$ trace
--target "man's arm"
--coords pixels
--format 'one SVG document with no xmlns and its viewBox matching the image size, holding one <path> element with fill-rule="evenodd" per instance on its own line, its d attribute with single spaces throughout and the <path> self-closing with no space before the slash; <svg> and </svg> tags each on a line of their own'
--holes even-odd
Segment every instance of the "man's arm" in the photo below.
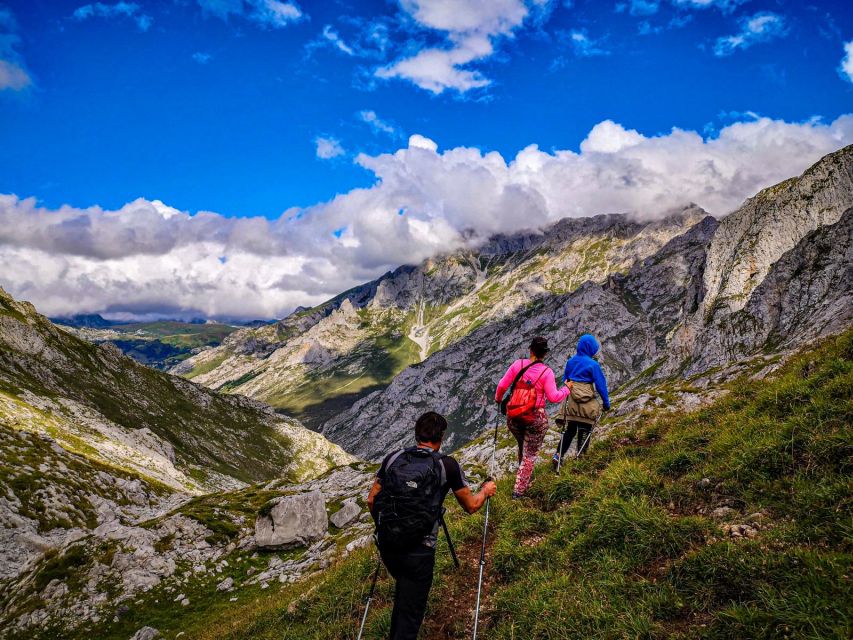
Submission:
<svg viewBox="0 0 853 640">
<path fill-rule="evenodd" d="M 367 497 L 367 503 L 369 511 L 373 513 L 375 497 L 381 490 L 381 484 L 378 478 L 376 478 L 371 488 Z"/>
<path fill-rule="evenodd" d="M 458 502 L 467 513 L 472 514 L 479 510 L 484 504 L 487 497 L 493 496 L 496 492 L 496 485 L 493 481 L 489 480 L 483 484 L 481 489 L 477 494 L 473 494 L 469 487 L 464 487 L 453 492 Z"/>
</svg>

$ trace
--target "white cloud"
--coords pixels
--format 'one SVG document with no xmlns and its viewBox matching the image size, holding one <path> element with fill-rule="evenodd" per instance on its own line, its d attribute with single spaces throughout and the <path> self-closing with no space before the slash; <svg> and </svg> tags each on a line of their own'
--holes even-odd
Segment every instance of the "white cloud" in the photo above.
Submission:
<svg viewBox="0 0 853 640">
<path fill-rule="evenodd" d="M 331 137 L 325 137 L 319 136 L 315 138 L 316 152 L 316 156 L 321 159 L 331 159 L 343 155 L 345 152 L 339 140 Z"/>
<path fill-rule="evenodd" d="M 194 52 L 191 57 L 196 62 L 203 65 L 208 63 L 212 58 L 212 54 L 205 52 Z"/>
<path fill-rule="evenodd" d="M 616 10 L 618 14 L 627 10 L 631 15 L 638 16 L 646 16 L 656 14 L 660 7 L 660 0 L 631 0 L 628 4 L 620 3 L 616 5 Z"/>
<path fill-rule="evenodd" d="M 126 17 L 132 19 L 140 30 L 144 32 L 148 30 L 154 20 L 149 15 L 142 13 L 140 6 L 137 3 L 121 1 L 114 4 L 110 4 L 97 2 L 80 6 L 73 12 L 72 17 L 79 21 L 87 20 L 95 17 L 106 18 Z"/>
<path fill-rule="evenodd" d="M 650 137 L 607 120 L 593 127 L 579 149 L 545 152 L 532 144 L 507 162 L 499 153 L 464 147 L 441 150 L 436 142 L 418 134 L 411 137 L 407 146 L 393 153 L 358 157 L 357 161 L 376 176 L 372 187 L 356 189 L 308 208 L 287 210 L 277 219 L 224 217 L 207 211 L 191 215 L 155 201 L 137 200 L 116 211 L 62 207 L 56 210 L 41 209 L 34 200 L 0 195 L 0 285 L 17 297 L 33 301 L 41 311 L 54 315 L 90 311 L 253 317 L 280 316 L 299 304 L 313 304 L 393 268 L 465 246 L 475 246 L 490 234 L 540 227 L 561 218 L 621 211 L 654 218 L 692 200 L 716 216 L 724 215 L 762 188 L 799 173 L 827 153 L 853 142 L 853 113 L 826 124 L 816 121 L 793 123 L 750 116 L 748 121 L 732 123 L 711 139 L 681 129 Z"/>
<path fill-rule="evenodd" d="M 276 0 L 196 0 L 200 6 L 206 13 L 227 21 L 231 15 L 243 17 L 255 22 L 266 28 L 282 28 L 303 18 L 304 14 L 296 3 Z"/>
<path fill-rule="evenodd" d="M 423 48 L 416 53 L 376 70 L 375 76 L 385 79 L 397 78 L 410 81 L 419 87 L 436 94 L 451 90 L 462 93 L 489 85 L 491 81 L 478 71 L 466 68 L 469 64 L 486 59 L 494 54 L 494 39 L 508 37 L 523 23 L 529 12 L 528 6 L 521 0 L 400 0 L 401 8 L 421 27 L 439 32 L 446 38 L 443 46 Z M 539 11 L 545 11 L 545 3 L 538 2 L 532 6 Z"/>
<path fill-rule="evenodd" d="M 853 82 L 853 40 L 852 40 L 844 44 L 844 50 L 845 54 L 841 61 L 839 69 L 841 75 L 851 82 Z"/>
<path fill-rule="evenodd" d="M 585 57 L 606 56 L 610 53 L 607 49 L 603 48 L 602 41 L 591 38 L 585 30 L 576 29 L 568 33 L 565 37 L 572 45 L 575 55 L 579 57 Z"/>
<path fill-rule="evenodd" d="M 724 13 L 729 13 L 742 4 L 749 0 L 672 0 L 675 6 L 680 7 L 699 9 L 716 8 L 720 10 Z"/>
<path fill-rule="evenodd" d="M 730 55 L 739 49 L 746 49 L 755 44 L 769 41 L 785 35 L 787 31 L 786 23 L 784 17 L 771 12 L 759 12 L 750 17 L 745 17 L 740 20 L 741 30 L 735 34 L 718 38 L 714 46 L 714 54 L 719 57 Z"/>
<path fill-rule="evenodd" d="M 322 32 L 322 37 L 332 45 L 333 47 L 349 56 L 355 55 L 355 51 L 345 42 L 331 25 L 325 25 Z"/>
<path fill-rule="evenodd" d="M 12 12 L 7 8 L 0 6 L 0 90 L 20 91 L 32 86 L 32 80 L 26 69 L 22 58 L 17 49 L 21 38 L 17 35 L 18 25 Z"/>
<path fill-rule="evenodd" d="M 399 132 L 395 126 L 383 120 L 372 110 L 363 110 L 357 114 L 359 119 L 367 124 L 374 133 L 382 133 L 394 137 L 399 136 Z"/>
</svg>

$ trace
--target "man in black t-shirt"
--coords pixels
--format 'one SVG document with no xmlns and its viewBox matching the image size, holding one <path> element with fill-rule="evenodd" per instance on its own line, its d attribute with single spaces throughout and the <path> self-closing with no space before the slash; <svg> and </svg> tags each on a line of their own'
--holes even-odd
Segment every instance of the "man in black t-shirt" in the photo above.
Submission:
<svg viewBox="0 0 853 640">
<path fill-rule="evenodd" d="M 423 542 L 414 549 L 403 551 L 380 549 L 382 559 L 389 572 L 396 581 L 394 604 L 391 621 L 390 640 L 415 640 L 423 620 L 429 592 L 432 584 L 435 559 L 435 549 L 439 524 L 437 521 L 432 532 L 423 538 Z M 445 482 L 442 486 L 442 502 L 448 491 L 452 491 L 458 502 L 467 513 L 474 513 L 484 505 L 487 497 L 494 495 L 497 486 L 490 480 L 486 481 L 476 495 L 470 490 L 461 467 L 454 458 L 444 455 L 440 458 L 444 471 Z M 434 412 L 427 412 L 418 419 L 415 426 L 415 435 L 418 447 L 434 451 L 439 451 L 447 423 L 444 417 Z M 381 492 L 388 465 L 393 463 L 397 456 L 396 451 L 384 459 L 367 499 L 369 509 L 373 513 L 375 497 Z"/>
</svg>

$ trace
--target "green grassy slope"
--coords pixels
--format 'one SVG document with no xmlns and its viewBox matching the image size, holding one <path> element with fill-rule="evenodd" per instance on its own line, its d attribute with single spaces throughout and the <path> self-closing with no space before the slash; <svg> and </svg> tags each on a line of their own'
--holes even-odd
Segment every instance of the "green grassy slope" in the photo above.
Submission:
<svg viewBox="0 0 853 640">
<path fill-rule="evenodd" d="M 174 446 L 178 467 L 202 484 L 220 474 L 248 483 L 284 476 L 297 480 L 309 477 L 296 470 L 305 463 L 298 457 L 309 456 L 312 443 L 326 443 L 317 436 L 267 412 L 243 398 L 217 394 L 180 379 L 138 364 L 109 348 L 105 349 L 60 330 L 28 304 L 14 301 L 0 289 L 0 406 L 0 418 L 7 420 L 24 420 L 15 414 L 38 415 L 39 429 L 48 431 L 72 451 L 85 455 L 93 454 L 84 444 L 102 449 L 103 434 L 92 428 L 67 406 L 70 401 L 92 411 L 94 421 L 128 430 L 147 429 Z M 59 427 L 68 423 L 85 433 L 85 442 L 66 437 L 68 430 Z M 318 474 L 331 465 L 326 459 L 317 461 Z M 291 432 L 306 441 L 300 444 L 291 437 Z M 4 407 L 19 407 L 7 416 Z M 27 408 L 36 403 L 43 409 Z"/>
<path fill-rule="evenodd" d="M 613 432 L 592 447 L 587 458 L 569 465 L 559 479 L 544 465 L 538 468 L 529 499 L 509 501 L 510 479 L 503 480 L 493 507 L 481 638 L 643 638 L 848 638 L 853 636 L 853 372 L 853 331 L 792 359 L 771 380 L 735 382 L 730 393 L 711 406 L 694 413 L 659 417 L 633 432 Z M 264 592 L 201 620 L 187 620 L 185 638 L 209 640 L 278 639 L 313 640 L 354 638 L 374 561 L 371 549 L 364 549 L 310 581 Z M 423 638 L 469 638 L 482 516 L 465 517 L 454 507 L 449 518 L 465 564 L 456 572 L 442 549 Z M 379 638 L 387 636 L 393 583 L 383 576 L 364 637 Z M 732 536 L 731 525 L 750 525 L 743 536 Z M 716 519 L 711 513 L 725 505 L 731 510 Z"/>
</svg>

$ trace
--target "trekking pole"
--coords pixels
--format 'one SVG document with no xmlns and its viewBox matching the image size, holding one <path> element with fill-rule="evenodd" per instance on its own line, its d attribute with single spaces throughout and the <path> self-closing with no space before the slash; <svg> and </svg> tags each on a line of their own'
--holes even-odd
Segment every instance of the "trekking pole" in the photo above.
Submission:
<svg viewBox="0 0 853 640">
<path fill-rule="evenodd" d="M 447 542 L 449 551 L 455 566 L 457 569 L 461 566 L 457 556 L 446 522 L 442 514 L 440 518 L 440 523 L 443 528 Z"/>
<path fill-rule="evenodd" d="M 562 458 L 563 454 L 563 443 L 565 435 L 566 428 L 566 406 L 567 400 L 564 400 L 562 408 L 562 429 L 559 442 L 558 449 L 558 459 L 556 473 L 560 476 Z"/>
<path fill-rule="evenodd" d="M 565 430 L 562 430 L 560 438 L 558 448 L 558 457 L 556 473 L 558 475 L 560 475 L 562 458 L 562 447 L 565 434 Z"/>
<path fill-rule="evenodd" d="M 375 590 L 379 573 L 381 568 L 381 556 L 378 556 L 377 563 L 374 573 L 370 590 L 361 622 L 357 638 L 357 640 L 361 640 L 366 621 L 371 603 Z"/>
<path fill-rule="evenodd" d="M 482 585 L 485 563 L 485 552 L 489 517 L 490 507 L 490 497 L 486 497 L 484 525 L 479 566 L 479 574 L 476 601 L 473 634 L 472 639 L 476 640 L 477 636 Z M 500 421 L 496 420 L 493 442 L 493 448 L 490 466 L 490 474 L 494 475 L 494 470 L 497 438 Z"/>
<path fill-rule="evenodd" d="M 578 448 L 576 452 L 575 459 L 579 458 L 581 452 L 590 440 L 595 428 L 596 427 L 601 416 L 599 416 L 595 421 L 591 427 L 588 435 L 583 444 L 579 444 Z"/>
</svg>

